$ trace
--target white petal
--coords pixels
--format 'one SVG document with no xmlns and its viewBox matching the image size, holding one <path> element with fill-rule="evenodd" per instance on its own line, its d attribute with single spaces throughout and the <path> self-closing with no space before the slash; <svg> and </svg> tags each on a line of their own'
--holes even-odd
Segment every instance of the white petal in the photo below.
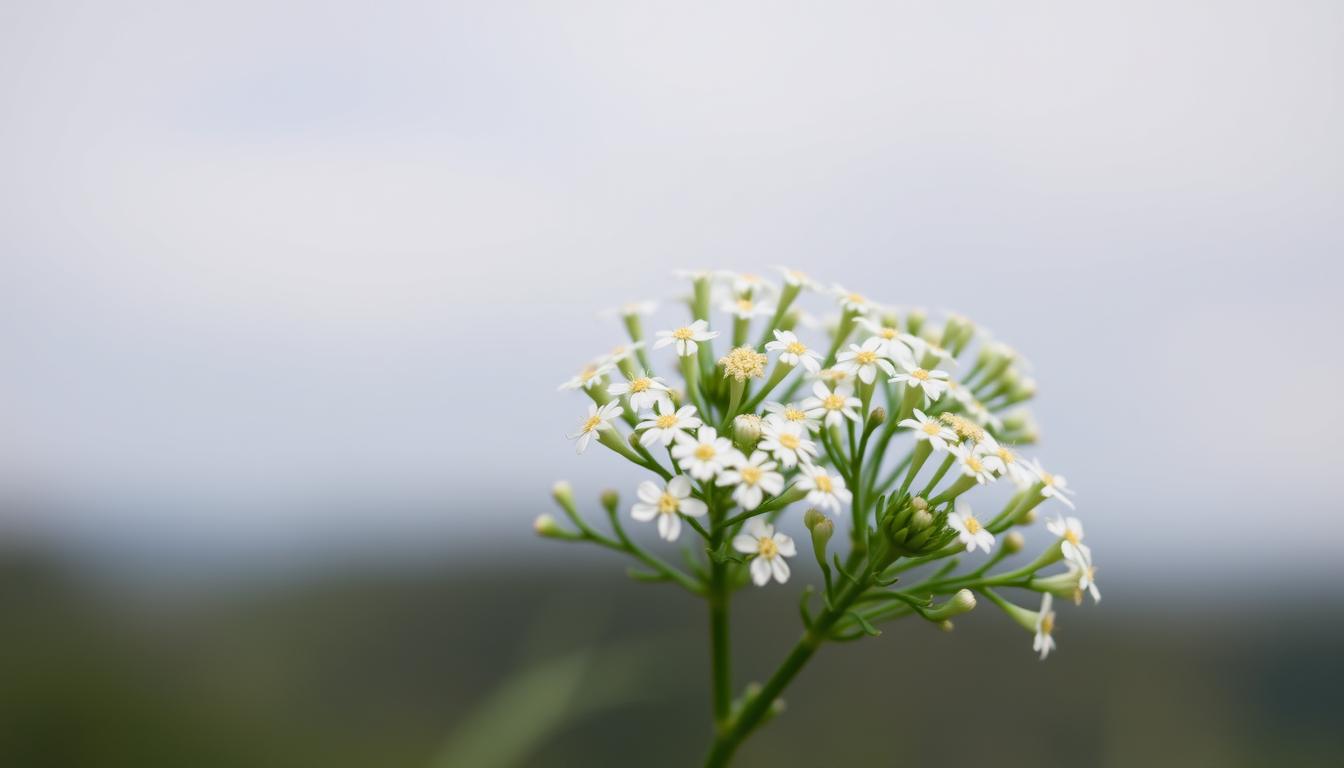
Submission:
<svg viewBox="0 0 1344 768">
<path fill-rule="evenodd" d="M 759 556 L 751 561 L 750 570 L 753 581 L 757 586 L 764 586 L 771 579 L 771 567 L 768 561 L 764 558 Z"/>
</svg>

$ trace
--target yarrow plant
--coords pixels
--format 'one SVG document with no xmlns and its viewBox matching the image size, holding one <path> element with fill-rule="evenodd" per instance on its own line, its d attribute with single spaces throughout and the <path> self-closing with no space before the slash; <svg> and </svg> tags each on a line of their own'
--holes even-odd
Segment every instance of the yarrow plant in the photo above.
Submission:
<svg viewBox="0 0 1344 768">
<path fill-rule="evenodd" d="M 798 271 L 782 269 L 782 285 L 746 274 L 690 272 L 689 317 L 667 324 L 647 347 L 643 321 L 655 308 L 649 301 L 626 304 L 617 310 L 631 343 L 593 361 L 561 386 L 590 398 L 572 436 L 580 453 L 594 440 L 651 475 L 634 488 L 635 503 L 624 507 L 613 490 L 600 495 L 611 532 L 600 532 L 580 513 L 569 484 L 557 483 L 553 495 L 572 528 L 545 514 L 536 520 L 536 532 L 553 539 L 595 544 L 627 555 L 640 565 L 630 573 L 637 580 L 672 583 L 708 603 L 714 729 L 705 766 L 726 766 L 743 741 L 782 708 L 782 692 L 822 645 L 881 635 L 880 624 L 912 616 L 951 631 L 951 619 L 988 600 L 1031 636 L 1033 650 L 1044 660 L 1055 648 L 1053 597 L 1100 600 L 1092 556 L 1065 479 L 1017 452 L 1037 442 L 1037 428 L 1023 404 L 1036 394 L 1022 357 L 957 314 L 934 323 L 920 310 L 899 311 L 837 286 L 828 290 Z M 806 530 L 821 582 L 800 592 L 801 638 L 766 682 L 737 689 L 731 672 L 730 601 L 743 588 L 776 588 L 791 581 L 798 550 L 793 535 Z M 1069 508 L 1043 525 L 1048 541 L 1039 555 L 1017 568 L 1002 564 L 1022 551 L 1039 506 L 1048 502 Z M 675 564 L 628 534 L 625 520 L 655 524 L 657 538 L 681 545 L 683 564 Z M 807 293 L 836 308 L 837 317 L 819 325 L 798 306 Z M 987 502 L 973 500 L 992 486 L 1011 486 L 997 512 L 978 514 Z M 1038 595 L 1039 610 L 1024 607 L 1008 591 Z M 831 541 L 841 524 L 849 533 L 841 547 Z"/>
</svg>

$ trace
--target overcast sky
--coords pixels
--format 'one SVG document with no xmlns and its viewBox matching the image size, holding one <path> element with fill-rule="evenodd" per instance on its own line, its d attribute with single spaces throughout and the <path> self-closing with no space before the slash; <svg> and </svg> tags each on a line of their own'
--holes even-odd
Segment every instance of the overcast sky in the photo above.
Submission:
<svg viewBox="0 0 1344 768">
<path fill-rule="evenodd" d="M 1304 554 L 1327 559 L 1335 549 L 1337 438 L 1344 426 L 1338 337 L 1344 246 L 1344 5 L 1334 2 L 916 3 L 738 4 L 288 3 L 11 2 L 0 27 L 0 477 L 9 496 L 53 504 L 7 509 L 5 527 L 74 536 L 317 537 L 331 527 L 414 533 L 446 525 L 475 536 L 523 530 L 558 476 L 589 490 L 632 477 L 599 451 L 577 459 L 565 438 L 584 406 L 554 386 L 621 337 L 596 311 L 621 301 L 675 295 L 674 267 L 761 269 L 784 262 L 892 302 L 960 310 L 991 328 L 1035 362 L 1044 457 L 1074 484 L 1091 536 L 1123 565 L 1163 558 L 1201 569 L 1264 553 L 1284 573 Z"/>
</svg>

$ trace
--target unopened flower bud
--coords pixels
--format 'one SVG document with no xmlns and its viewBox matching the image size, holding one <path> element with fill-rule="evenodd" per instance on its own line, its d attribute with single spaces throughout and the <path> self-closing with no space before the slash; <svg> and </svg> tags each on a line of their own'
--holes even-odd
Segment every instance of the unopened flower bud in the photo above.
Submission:
<svg viewBox="0 0 1344 768">
<path fill-rule="evenodd" d="M 600 495 L 600 504 L 610 513 L 614 515 L 619 504 L 619 496 L 618 492 L 612 489 L 606 489 Z"/>
<path fill-rule="evenodd" d="M 1030 525 L 1037 519 L 1037 513 L 1034 507 L 1025 511 L 1018 519 L 1017 524 L 1025 526 Z"/>
<path fill-rule="evenodd" d="M 541 536 L 551 538 L 557 538 L 562 537 L 564 532 L 560 527 L 556 519 L 552 515 L 543 513 L 535 518 L 533 526 L 536 533 Z"/>
<path fill-rule="evenodd" d="M 810 530 L 814 528 L 818 523 L 828 519 L 824 513 L 815 508 L 809 508 L 804 514 L 803 519 L 805 526 Z"/>
<path fill-rule="evenodd" d="M 1025 546 L 1025 541 L 1023 536 L 1017 531 L 1011 531 L 1004 536 L 1002 544 L 1004 552 L 1008 554 L 1014 554 L 1021 551 Z"/>
<path fill-rule="evenodd" d="M 557 504 L 563 508 L 570 511 L 574 510 L 574 503 L 572 487 L 567 481 L 559 481 L 553 486 L 552 495 Z"/>
<path fill-rule="evenodd" d="M 826 550 L 827 544 L 834 532 L 834 522 L 828 517 L 814 524 L 811 529 L 811 535 L 814 553 L 818 563 L 826 564 Z"/>
<path fill-rule="evenodd" d="M 934 521 L 934 517 L 925 509 L 916 509 L 910 520 L 910 528 L 915 531 L 922 530 L 932 525 Z"/>
<path fill-rule="evenodd" d="M 762 435 L 762 421 L 758 416 L 751 414 L 741 414 L 734 418 L 732 425 L 734 445 L 745 454 L 749 455 L 754 450 Z"/>
<path fill-rule="evenodd" d="M 949 620 L 943 620 L 937 624 L 939 629 L 945 632 L 952 632 L 954 629 L 954 624 Z"/>
<path fill-rule="evenodd" d="M 913 309 L 907 315 L 907 328 L 911 334 L 918 335 L 922 328 L 927 317 L 926 313 L 922 310 L 918 309 Z"/>
<path fill-rule="evenodd" d="M 887 412 L 884 408 L 879 406 L 871 411 L 868 417 L 868 429 L 874 429 L 881 425 L 887 418 Z"/>
<path fill-rule="evenodd" d="M 916 496 L 911 499 L 911 506 L 915 509 L 921 511 L 928 509 L 928 502 L 922 497 Z"/>
<path fill-rule="evenodd" d="M 976 608 L 976 600 L 974 594 L 969 589 L 960 589 L 952 597 L 940 605 L 926 611 L 924 617 L 933 621 L 943 621 L 952 617 L 966 613 Z"/>
</svg>

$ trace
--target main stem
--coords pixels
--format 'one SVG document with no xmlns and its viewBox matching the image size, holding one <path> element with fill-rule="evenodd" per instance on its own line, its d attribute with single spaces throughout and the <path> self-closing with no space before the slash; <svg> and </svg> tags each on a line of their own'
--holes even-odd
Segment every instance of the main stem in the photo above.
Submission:
<svg viewBox="0 0 1344 768">
<path fill-rule="evenodd" d="M 725 729 L 730 714 L 732 695 L 731 666 L 731 655 L 729 635 L 729 599 L 728 564 L 711 557 L 708 597 L 710 611 L 711 667 L 714 723 L 716 737 Z M 714 506 L 710 547 L 717 553 L 723 542 L 725 528 L 724 523 L 725 510 Z"/>
<path fill-rule="evenodd" d="M 846 612 L 855 599 L 868 587 L 869 578 L 866 574 L 856 583 L 851 583 L 837 598 L 832 607 L 823 613 L 805 633 L 758 693 L 749 699 L 737 717 L 717 736 L 705 761 L 705 768 L 721 768 L 728 764 L 736 750 L 769 711 L 773 703 L 826 639 L 828 631 Z"/>
</svg>

